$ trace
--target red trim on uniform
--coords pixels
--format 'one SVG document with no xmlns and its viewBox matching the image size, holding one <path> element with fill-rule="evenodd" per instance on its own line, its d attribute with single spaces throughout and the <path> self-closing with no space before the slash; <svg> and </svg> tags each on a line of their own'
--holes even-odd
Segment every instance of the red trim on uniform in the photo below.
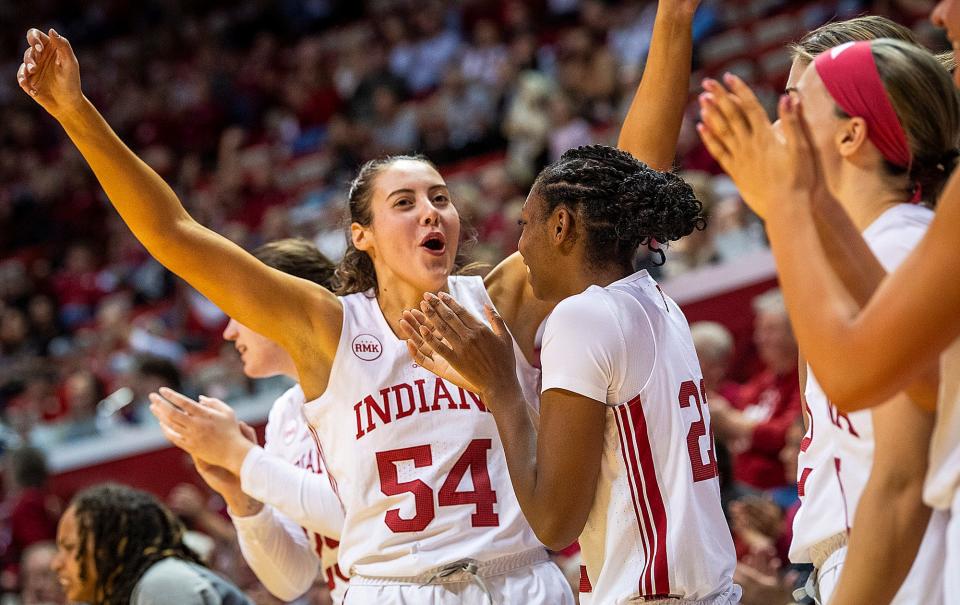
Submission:
<svg viewBox="0 0 960 605">
<path fill-rule="evenodd" d="M 621 447 L 638 521 L 645 544 L 645 562 L 639 585 L 640 593 L 645 596 L 665 595 L 670 593 L 667 547 L 667 516 L 657 478 L 641 400 L 638 396 L 626 404 L 616 409 L 616 416 L 621 438 Z"/>
<path fill-rule="evenodd" d="M 841 460 L 835 456 L 834 463 L 837 480 L 840 488 L 844 511 L 845 525 L 847 533 L 850 531 L 849 514 L 844 486 L 840 475 L 841 467 Z"/>
<path fill-rule="evenodd" d="M 621 442 L 621 450 L 626 470 L 636 517 L 644 552 L 644 566 L 640 574 L 638 585 L 639 594 L 652 594 L 652 581 L 650 581 L 648 573 L 654 545 L 652 532 L 649 531 L 650 520 L 642 500 L 638 495 L 640 489 L 641 477 L 635 464 L 636 458 L 633 446 L 633 439 L 626 405 L 616 409 L 615 417 Z"/>
<path fill-rule="evenodd" d="M 655 595 L 670 595 L 670 589 L 667 550 L 667 518 L 666 511 L 656 474 L 656 470 L 641 401 L 638 397 L 631 401 L 628 405 L 640 456 L 639 460 L 644 479 L 646 501 L 651 510 L 654 520 L 654 528 L 656 532 L 656 547 L 654 553 L 653 576 Z"/>
<path fill-rule="evenodd" d="M 337 482 L 326 461 L 320 439 L 314 428 L 311 424 L 307 423 L 308 428 L 323 464 L 325 473 L 332 488 L 341 503 L 341 507 L 343 507 L 343 502 L 339 492 Z"/>
<path fill-rule="evenodd" d="M 805 484 L 807 480 L 813 469 L 808 467 L 802 470 L 800 478 L 798 482 L 798 496 L 803 497 L 806 495 L 805 490 Z"/>
<path fill-rule="evenodd" d="M 592 593 L 593 588 L 588 576 L 586 566 L 584 565 L 580 565 L 579 593 Z"/>
</svg>

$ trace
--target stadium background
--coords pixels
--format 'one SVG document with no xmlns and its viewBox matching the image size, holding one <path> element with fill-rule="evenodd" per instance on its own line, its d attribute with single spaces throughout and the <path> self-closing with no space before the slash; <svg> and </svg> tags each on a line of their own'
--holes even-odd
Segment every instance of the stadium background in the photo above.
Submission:
<svg viewBox="0 0 960 605">
<path fill-rule="evenodd" d="M 146 407 L 146 394 L 164 384 L 235 403 L 241 417 L 261 425 L 282 380 L 251 382 L 243 377 L 236 351 L 219 337 L 226 320 L 216 308 L 149 258 L 113 211 L 89 170 L 53 120 L 19 90 L 14 79 L 28 27 L 57 27 L 77 49 L 85 92 L 127 143 L 174 187 L 194 217 L 247 248 L 282 237 L 305 236 L 335 259 L 345 246 L 345 188 L 360 162 L 387 153 L 419 150 L 437 162 L 452 188 L 460 213 L 478 233 L 469 255 L 492 264 L 517 248 L 519 208 L 537 170 L 570 147 L 595 142 L 612 144 L 642 72 L 657 3 L 590 0 L 499 0 L 347 2 L 343 0 L 206 2 L 92 0 L 84 3 L 0 1 L 0 151 L 0 447 L 6 455 L 28 444 L 45 453 L 50 479 L 37 487 L 16 484 L 12 462 L 4 465 L 0 536 L 0 590 L 15 604 L 25 517 L 42 526 L 77 489 L 99 481 L 114 480 L 149 489 L 170 503 L 193 529 L 213 537 L 214 564 L 256 591 L 255 582 L 241 570 L 219 502 L 206 490 L 182 454 L 167 447 Z M 737 342 L 728 380 L 747 384 L 766 369 L 755 348 L 751 298 L 776 284 L 761 226 L 698 142 L 692 103 L 682 130 L 677 164 L 705 204 L 710 227 L 669 247 L 666 266 L 650 268 L 694 321 L 711 319 L 728 326 Z M 756 86 L 767 104 L 776 100 L 790 67 L 786 44 L 828 20 L 874 12 L 910 26 L 931 49 L 946 49 L 945 39 L 926 21 L 932 1 L 812 2 L 703 0 L 694 24 L 695 47 L 691 102 L 702 76 L 734 71 Z M 739 544 L 786 539 L 785 513 L 748 506 L 729 510 Z"/>
</svg>

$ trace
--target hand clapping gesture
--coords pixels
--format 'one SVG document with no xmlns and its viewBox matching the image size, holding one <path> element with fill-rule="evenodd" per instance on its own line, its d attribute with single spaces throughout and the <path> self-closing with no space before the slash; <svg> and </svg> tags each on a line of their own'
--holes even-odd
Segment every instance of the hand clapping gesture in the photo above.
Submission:
<svg viewBox="0 0 960 605">
<path fill-rule="evenodd" d="M 779 129 L 770 122 L 765 111 L 750 88 L 737 76 L 728 74 L 723 78 L 729 89 L 711 78 L 703 81 L 705 91 L 700 97 L 702 123 L 698 124 L 698 131 L 707 149 L 736 184 L 745 202 L 763 219 L 780 204 L 801 202 L 808 203 L 823 184 L 816 154 L 804 125 L 799 99 L 785 95 L 781 97 L 778 107 L 780 120 Z"/>
<path fill-rule="evenodd" d="M 247 451 L 255 445 L 255 435 L 251 435 L 251 430 L 244 430 L 244 424 L 238 421 L 232 408 L 222 401 L 201 396 L 201 402 L 195 401 L 169 388 L 161 388 L 159 393 L 152 393 L 150 410 L 158 419 L 165 436 L 175 445 L 195 458 L 238 475 Z"/>
<path fill-rule="evenodd" d="M 401 323 L 408 335 L 407 344 L 416 363 L 441 376 L 482 395 L 488 395 L 510 389 L 520 390 L 517 382 L 512 338 L 500 316 L 489 305 L 485 310 L 492 329 L 469 312 L 446 293 L 437 295 L 426 293 L 420 309 L 405 311 Z M 497 397 L 484 397 L 486 401 Z"/>
<path fill-rule="evenodd" d="M 18 83 L 23 90 L 34 98 L 46 111 L 59 120 L 79 107 L 84 99 L 81 89 L 78 60 L 67 39 L 61 36 L 52 28 L 47 35 L 34 27 L 27 31 L 26 38 L 29 46 L 23 56 L 23 61 L 17 73 Z"/>
</svg>

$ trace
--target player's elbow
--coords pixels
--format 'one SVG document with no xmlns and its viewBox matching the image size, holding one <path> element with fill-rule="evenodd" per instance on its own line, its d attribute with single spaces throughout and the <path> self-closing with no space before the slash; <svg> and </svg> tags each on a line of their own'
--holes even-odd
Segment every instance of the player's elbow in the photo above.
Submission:
<svg viewBox="0 0 960 605">
<path fill-rule="evenodd" d="M 849 413 L 869 408 L 884 401 L 883 394 L 878 392 L 875 387 L 876 383 L 863 379 L 864 377 L 852 371 L 844 371 L 841 367 L 838 370 L 822 377 L 818 372 L 817 378 L 831 403 L 844 413 Z"/>
<path fill-rule="evenodd" d="M 315 576 L 310 577 L 303 573 L 300 577 L 285 577 L 280 582 L 267 580 L 260 578 L 265 588 L 275 597 L 284 602 L 288 602 L 295 601 L 308 592 L 313 584 Z"/>
<path fill-rule="evenodd" d="M 553 551 L 561 551 L 569 546 L 578 539 L 583 527 L 583 523 L 577 523 L 566 515 L 557 515 L 555 516 L 541 516 L 540 522 L 532 524 L 535 533 L 539 540 L 549 549 Z"/>
</svg>

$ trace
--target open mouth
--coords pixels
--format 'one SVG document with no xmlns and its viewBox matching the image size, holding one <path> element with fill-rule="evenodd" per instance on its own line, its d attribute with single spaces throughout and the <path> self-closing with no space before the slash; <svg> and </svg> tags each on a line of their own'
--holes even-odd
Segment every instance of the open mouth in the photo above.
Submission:
<svg viewBox="0 0 960 605">
<path fill-rule="evenodd" d="M 444 235 L 438 231 L 427 234 L 420 242 L 420 246 L 432 254 L 439 255 L 445 251 L 446 245 L 446 241 Z"/>
</svg>

